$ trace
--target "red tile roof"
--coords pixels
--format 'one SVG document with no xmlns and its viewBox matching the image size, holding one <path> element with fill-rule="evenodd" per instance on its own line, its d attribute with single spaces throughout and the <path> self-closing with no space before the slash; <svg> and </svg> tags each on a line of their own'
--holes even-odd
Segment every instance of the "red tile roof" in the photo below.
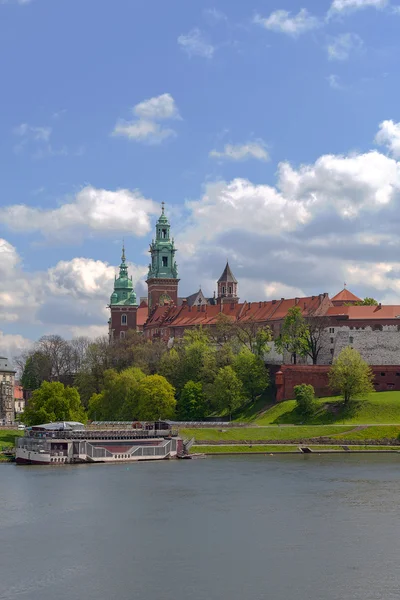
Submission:
<svg viewBox="0 0 400 600">
<path fill-rule="evenodd" d="M 345 288 L 332 298 L 332 302 L 359 302 L 362 300 L 359 298 L 346 288 Z"/>
<path fill-rule="evenodd" d="M 147 319 L 148 315 L 148 309 L 147 305 L 145 306 L 140 305 L 140 306 L 137 311 L 137 326 L 139 327 L 143 327 Z"/>
<path fill-rule="evenodd" d="M 335 306 L 328 309 L 327 316 L 338 317 L 342 316 L 351 320 L 375 320 L 400 319 L 400 305 L 383 305 L 379 306 Z"/>
</svg>

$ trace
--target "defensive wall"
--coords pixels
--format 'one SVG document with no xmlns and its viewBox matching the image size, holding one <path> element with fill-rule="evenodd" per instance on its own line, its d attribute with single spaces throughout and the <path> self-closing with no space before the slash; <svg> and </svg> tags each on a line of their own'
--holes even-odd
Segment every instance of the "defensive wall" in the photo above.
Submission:
<svg viewBox="0 0 400 600">
<path fill-rule="evenodd" d="M 317 397 L 331 396 L 335 393 L 329 386 L 329 374 L 330 366 L 324 365 L 313 365 L 309 366 L 301 365 L 283 365 L 275 374 L 276 401 L 278 402 L 294 398 L 294 386 L 302 384 L 312 384 Z M 400 366 L 371 366 L 374 376 L 374 385 L 376 391 L 386 391 L 395 390 L 400 391 Z"/>
</svg>

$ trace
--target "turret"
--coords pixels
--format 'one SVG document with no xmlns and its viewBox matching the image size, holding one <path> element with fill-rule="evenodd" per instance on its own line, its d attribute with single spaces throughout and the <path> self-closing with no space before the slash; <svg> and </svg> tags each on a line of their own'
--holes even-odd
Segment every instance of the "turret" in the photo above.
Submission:
<svg viewBox="0 0 400 600">
<path fill-rule="evenodd" d="M 237 295 L 237 291 L 238 283 L 231 270 L 228 261 L 227 262 L 225 268 L 217 283 L 218 288 L 217 301 L 218 304 L 229 302 L 233 302 L 237 303 L 239 299 Z"/>
<path fill-rule="evenodd" d="M 128 330 L 132 329 L 136 330 L 137 318 L 137 312 L 138 306 L 136 300 L 136 294 L 133 287 L 132 277 L 129 277 L 125 254 L 125 248 L 123 244 L 121 262 L 119 269 L 119 275 L 115 277 L 114 286 L 114 290 L 110 297 L 110 303 L 109 307 L 111 312 L 111 316 L 109 322 L 109 336 L 110 342 L 116 338 L 124 338 Z"/>
</svg>

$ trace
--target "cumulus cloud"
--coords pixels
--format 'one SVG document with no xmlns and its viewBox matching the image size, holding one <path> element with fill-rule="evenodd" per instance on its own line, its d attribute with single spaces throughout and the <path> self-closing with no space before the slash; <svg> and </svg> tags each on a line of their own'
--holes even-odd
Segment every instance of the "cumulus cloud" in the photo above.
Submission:
<svg viewBox="0 0 400 600">
<path fill-rule="evenodd" d="M 320 23 L 318 18 L 312 15 L 303 7 L 295 16 L 290 11 L 284 10 L 278 10 L 274 12 L 268 17 L 266 18 L 256 15 L 254 22 L 269 30 L 293 36 L 297 36 L 319 27 Z"/>
<path fill-rule="evenodd" d="M 11 365 L 14 357 L 16 357 L 31 347 L 33 343 L 32 340 L 25 338 L 21 335 L 17 334 L 5 334 L 0 329 L 0 355 L 11 359 Z"/>
<path fill-rule="evenodd" d="M 22 205 L 11 205 L 0 209 L 0 221 L 14 231 L 35 232 L 40 232 L 45 236 L 51 238 L 66 237 L 74 233 L 74 240 L 78 234 L 87 231 L 103 235 L 118 232 L 129 232 L 141 237 L 150 231 L 150 216 L 158 212 L 158 207 L 152 200 L 144 198 L 138 190 L 123 190 L 111 191 L 87 186 L 76 194 L 75 198 L 59 207 L 51 209 L 44 209 Z"/>
<path fill-rule="evenodd" d="M 185 51 L 189 57 L 198 56 L 211 59 L 213 57 L 215 50 L 214 46 L 207 41 L 200 30 L 197 28 L 193 28 L 188 34 L 179 36 L 177 41 L 183 51 Z"/>
<path fill-rule="evenodd" d="M 168 92 L 157 97 L 151 98 L 137 104 L 132 109 L 135 119 L 131 121 L 119 120 L 116 124 L 113 131 L 113 135 L 118 136 L 123 136 L 135 141 L 156 144 L 160 143 L 166 139 L 175 136 L 176 132 L 172 129 L 161 124 L 160 121 L 180 119 L 179 111 L 172 96 Z"/>
<path fill-rule="evenodd" d="M 338 13 L 351 12 L 367 8 L 373 8 L 380 9 L 384 8 L 389 4 L 389 0 L 333 0 L 330 9 L 329 13 L 332 14 Z"/>
<path fill-rule="evenodd" d="M 363 40 L 357 34 L 353 33 L 344 33 L 346 34 L 341 34 L 334 38 L 331 42 L 327 47 L 328 57 L 331 60 L 341 60 L 339 61 L 347 60 L 351 54 L 358 53 L 362 50 L 363 46 Z"/>
<path fill-rule="evenodd" d="M 269 155 L 265 143 L 261 140 L 252 142 L 248 142 L 244 144 L 239 144 L 235 145 L 231 144 L 226 144 L 223 151 L 212 150 L 209 154 L 210 157 L 218 159 L 224 159 L 234 161 L 243 161 L 252 158 L 263 161 L 269 161 Z"/>
<path fill-rule="evenodd" d="M 383 146 L 387 147 L 391 155 L 396 158 L 400 158 L 400 123 L 396 123 L 392 120 L 386 120 L 379 124 L 379 130 L 375 138 L 376 143 Z"/>
</svg>

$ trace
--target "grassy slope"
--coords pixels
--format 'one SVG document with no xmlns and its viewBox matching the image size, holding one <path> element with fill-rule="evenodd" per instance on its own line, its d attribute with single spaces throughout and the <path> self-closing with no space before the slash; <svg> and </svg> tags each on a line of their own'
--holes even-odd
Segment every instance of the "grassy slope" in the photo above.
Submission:
<svg viewBox="0 0 400 600">
<path fill-rule="evenodd" d="M 0 462 L 8 460 L 1 453 L 4 449 L 15 447 L 15 437 L 22 435 L 18 430 L 0 430 Z"/>
<path fill-rule="evenodd" d="M 277 441 L 292 440 L 294 441 L 316 437 L 320 437 L 322 435 L 331 437 L 333 435 L 341 433 L 353 429 L 353 427 L 345 428 L 338 426 L 330 426 L 322 428 L 319 426 L 304 426 L 292 427 L 288 426 L 282 427 L 277 426 L 275 427 L 227 428 L 222 430 L 217 428 L 195 429 L 181 429 L 180 434 L 184 437 L 194 437 L 198 441 L 259 441 L 272 440 Z"/>
<path fill-rule="evenodd" d="M 362 424 L 400 424 L 400 392 L 373 392 L 367 400 L 358 402 L 353 409 L 346 411 L 340 410 L 341 402 L 340 398 L 336 397 L 317 399 L 318 409 L 314 417 L 307 422 L 308 425 L 315 424 Z M 294 399 L 273 405 L 262 412 L 254 410 L 251 416 L 248 412 L 246 421 L 259 425 L 282 424 L 301 424 L 305 419 L 296 412 Z"/>
</svg>

